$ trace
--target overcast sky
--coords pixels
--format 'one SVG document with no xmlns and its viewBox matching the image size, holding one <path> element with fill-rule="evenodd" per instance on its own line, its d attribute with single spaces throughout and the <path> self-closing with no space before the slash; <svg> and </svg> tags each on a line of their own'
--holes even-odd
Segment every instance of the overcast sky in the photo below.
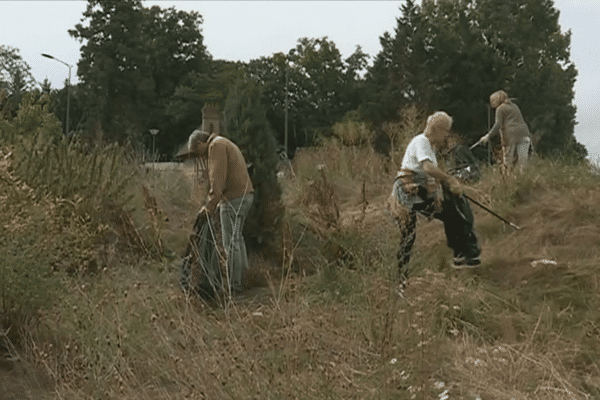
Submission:
<svg viewBox="0 0 600 400">
<path fill-rule="evenodd" d="M 403 1 L 306 1 L 302 2 L 282 1 L 143 1 L 146 7 L 156 4 L 162 8 L 173 7 L 185 11 L 198 11 L 203 17 L 202 31 L 205 45 L 213 58 L 235 61 L 247 61 L 279 52 L 289 52 L 301 37 L 318 38 L 326 36 L 335 43 L 344 58 L 352 54 L 358 45 L 373 58 L 380 50 L 379 38 L 386 31 L 392 33 L 396 25 L 396 18 L 401 15 L 400 7 Z M 41 53 L 47 53 L 73 66 L 78 62 L 80 44 L 66 32 L 80 22 L 87 3 L 83 1 L 12 1 L 0 0 L 0 44 L 17 48 L 39 82 L 48 77 L 54 88 L 62 88 L 69 71 L 68 67 L 56 61 L 41 57 Z M 563 31 L 572 30 L 571 57 L 579 73 L 575 89 L 575 104 L 577 108 L 577 123 L 575 133 L 577 140 L 586 146 L 593 161 L 600 161 L 600 114 L 596 108 L 600 89 L 600 0 L 555 0 L 555 5 L 560 11 L 560 23 Z M 72 83 L 76 82 L 76 68 L 72 67 Z"/>
</svg>

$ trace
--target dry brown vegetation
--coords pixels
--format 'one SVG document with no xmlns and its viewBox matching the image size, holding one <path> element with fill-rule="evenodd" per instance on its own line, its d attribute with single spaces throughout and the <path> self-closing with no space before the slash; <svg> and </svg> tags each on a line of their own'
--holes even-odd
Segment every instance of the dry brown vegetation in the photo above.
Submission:
<svg viewBox="0 0 600 400">
<path fill-rule="evenodd" d="M 411 127 L 390 124 L 388 134 L 397 144 L 392 163 L 374 152 L 361 139 L 363 132 L 349 134 L 350 140 L 332 140 L 299 155 L 294 161 L 294 177 L 282 181 L 286 214 L 281 243 L 283 257 L 252 256 L 247 295 L 218 307 L 184 296 L 177 284 L 178 270 L 200 196 L 192 191 L 189 177 L 181 170 L 139 169 L 128 191 L 135 195 L 125 218 L 122 213 L 104 228 L 96 243 L 85 220 L 68 221 L 78 213 L 54 198 L 37 199 L 4 167 L 0 181 L 2 207 L 18 217 L 3 216 L 2 224 L 14 238 L 32 235 L 32 222 L 45 229 L 36 231 L 48 252 L 62 250 L 64 265 L 86 264 L 51 273 L 64 288 L 22 319 L 14 317 L 3 324 L 0 398 L 123 399 L 600 399 L 600 227 L 598 178 L 584 165 L 571 165 L 554 160 L 535 159 L 522 174 L 504 178 L 491 166 L 468 193 L 523 228 L 517 232 L 475 205 L 476 227 L 483 249 L 483 266 L 475 271 L 453 271 L 440 221 L 420 220 L 406 298 L 397 296 L 396 256 L 399 234 L 385 206 L 403 147 L 420 120 L 413 110 Z"/>
</svg>

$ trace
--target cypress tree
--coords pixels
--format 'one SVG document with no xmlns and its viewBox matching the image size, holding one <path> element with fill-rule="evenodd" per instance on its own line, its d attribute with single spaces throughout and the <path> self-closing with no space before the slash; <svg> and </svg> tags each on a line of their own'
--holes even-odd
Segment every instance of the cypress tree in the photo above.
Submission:
<svg viewBox="0 0 600 400">
<path fill-rule="evenodd" d="M 276 139 L 267 119 L 265 109 L 260 102 L 261 92 L 257 84 L 247 77 L 241 77 L 233 85 L 225 102 L 224 109 L 224 135 L 234 141 L 242 152 L 249 166 L 250 175 L 255 189 L 254 202 L 245 223 L 244 233 L 249 249 L 267 254 L 272 254 L 278 249 L 280 233 L 280 223 L 283 212 L 283 207 L 281 201 L 281 188 L 277 179 L 278 156 L 276 150 Z"/>
</svg>

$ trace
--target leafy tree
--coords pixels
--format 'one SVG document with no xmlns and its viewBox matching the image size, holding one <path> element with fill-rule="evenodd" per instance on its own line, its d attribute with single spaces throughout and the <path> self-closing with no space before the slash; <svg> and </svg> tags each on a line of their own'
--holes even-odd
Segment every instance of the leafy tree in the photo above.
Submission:
<svg viewBox="0 0 600 400">
<path fill-rule="evenodd" d="M 183 79 L 171 97 L 167 109 L 167 113 L 171 118 L 171 123 L 176 128 L 174 133 L 169 138 L 171 148 L 166 142 L 162 147 L 169 150 L 169 154 L 173 154 L 181 144 L 186 142 L 191 132 L 201 126 L 201 109 L 208 104 L 223 104 L 227 97 L 229 88 L 241 74 L 242 64 L 221 60 L 213 60 L 207 72 L 192 73 Z"/>
<path fill-rule="evenodd" d="M 173 129 L 166 111 L 170 99 L 181 82 L 188 74 L 201 71 L 207 67 L 210 57 L 205 48 L 200 28 L 202 17 L 196 12 L 185 13 L 171 8 L 164 10 L 154 5 L 149 9 L 143 7 L 141 0 L 126 0 L 117 2 L 110 0 L 89 0 L 83 19 L 88 25 L 78 24 L 69 33 L 83 44 L 81 48 L 81 59 L 78 65 L 78 74 L 88 101 L 86 107 L 92 111 L 88 123 L 90 127 L 96 126 L 95 130 L 104 132 L 105 139 L 122 141 L 130 139 L 140 143 L 149 129 L 159 129 L 161 138 L 169 137 Z"/>
<path fill-rule="evenodd" d="M 344 68 L 340 53 L 333 42 L 328 41 L 326 37 L 321 39 L 312 39 L 304 38 L 300 39 L 292 58 L 293 66 L 297 71 L 296 77 L 301 101 L 295 104 L 298 113 L 301 117 L 304 126 L 309 126 L 314 129 L 321 129 L 331 126 L 331 122 L 342 117 L 344 113 L 340 87 L 344 82 L 343 78 Z"/>
<path fill-rule="evenodd" d="M 89 0 L 82 22 L 89 21 L 88 27 L 78 23 L 73 30 L 69 30 L 69 34 L 83 43 L 81 50 L 81 58 L 78 64 L 78 75 L 88 94 L 87 108 L 93 113 L 89 122 L 98 124 L 98 129 L 104 132 L 108 140 L 125 140 L 139 124 L 140 113 L 134 109 L 137 97 L 147 99 L 149 82 L 145 80 L 144 68 L 139 69 L 145 58 L 142 48 L 142 6 L 140 0 L 131 0 L 120 2 L 105 0 L 95 1 Z"/>
<path fill-rule="evenodd" d="M 37 83 L 32 74 L 29 65 L 22 59 L 18 49 L 8 46 L 0 45 L 0 92 L 3 92 L 4 101 L 2 103 L 2 113 L 7 117 L 13 117 L 25 93 L 36 88 Z"/>
<path fill-rule="evenodd" d="M 351 56 L 343 61 L 339 51 L 333 42 L 324 37 L 319 39 L 300 38 L 297 45 L 286 54 L 281 53 L 251 61 L 248 65 L 248 71 L 263 87 L 263 100 L 268 118 L 275 130 L 279 145 L 284 143 L 286 100 L 288 107 L 289 142 L 291 149 L 312 144 L 314 136 L 327 132 L 335 122 L 340 121 L 347 112 L 354 110 L 362 103 L 363 95 L 362 79 L 359 72 L 365 68 L 368 57 L 359 46 Z"/>
<path fill-rule="evenodd" d="M 503 89 L 516 99 L 533 133 L 541 137 L 537 150 L 543 153 L 554 151 L 565 153 L 582 151 L 574 139 L 575 110 L 573 103 L 573 87 L 576 75 L 575 67 L 569 58 L 570 32 L 562 34 L 558 21 L 558 13 L 551 0 L 510 0 L 499 2 L 490 0 L 424 1 L 421 7 L 409 0 L 404 5 L 393 36 L 386 32 L 380 39 L 382 48 L 368 74 L 369 100 L 363 107 L 374 120 L 396 119 L 398 110 L 410 103 L 415 103 L 428 112 L 443 108 L 455 117 L 455 128 L 465 140 L 470 142 L 482 135 L 487 130 L 487 106 L 489 95 L 496 90 Z M 379 111 L 373 105 L 384 105 Z"/>
<path fill-rule="evenodd" d="M 291 105 L 295 104 L 297 99 L 293 92 L 295 77 L 294 73 L 289 66 L 289 56 L 283 53 L 277 53 L 269 57 L 263 57 L 249 62 L 246 69 L 253 78 L 255 82 L 261 86 L 262 90 L 262 98 L 267 118 L 271 126 L 274 130 L 274 134 L 279 145 L 283 145 L 285 141 L 284 135 L 285 131 L 286 84 L 286 73 L 289 88 L 287 92 L 288 105 L 289 109 L 292 109 Z"/>
<path fill-rule="evenodd" d="M 276 142 L 268 122 L 264 108 L 260 102 L 261 94 L 258 84 L 249 77 L 240 77 L 230 90 L 225 102 L 224 113 L 225 117 L 224 124 L 225 135 L 230 138 L 238 145 L 246 160 L 251 166 L 251 178 L 255 189 L 254 202 L 246 221 L 244 232 L 251 248 L 270 252 L 277 251 L 280 221 L 283 213 L 283 207 L 281 203 L 281 189 L 276 177 L 278 158 L 276 151 Z"/>
</svg>

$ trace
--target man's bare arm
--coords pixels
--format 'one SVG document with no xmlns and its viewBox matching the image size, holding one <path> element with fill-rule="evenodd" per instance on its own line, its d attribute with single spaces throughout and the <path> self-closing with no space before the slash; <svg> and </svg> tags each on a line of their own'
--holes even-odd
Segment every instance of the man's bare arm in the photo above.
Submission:
<svg viewBox="0 0 600 400">
<path fill-rule="evenodd" d="M 448 185 L 453 193 L 458 194 L 456 195 L 462 194 L 462 189 L 460 184 L 458 180 L 453 176 L 446 173 L 437 167 L 429 160 L 422 161 L 424 171 L 430 176 Z"/>
<path fill-rule="evenodd" d="M 451 176 L 447 174 L 437 167 L 430 161 L 426 160 L 422 162 L 422 163 L 424 171 L 430 176 L 439 180 L 440 181 L 444 182 L 448 182 L 450 178 L 453 178 Z"/>
</svg>

